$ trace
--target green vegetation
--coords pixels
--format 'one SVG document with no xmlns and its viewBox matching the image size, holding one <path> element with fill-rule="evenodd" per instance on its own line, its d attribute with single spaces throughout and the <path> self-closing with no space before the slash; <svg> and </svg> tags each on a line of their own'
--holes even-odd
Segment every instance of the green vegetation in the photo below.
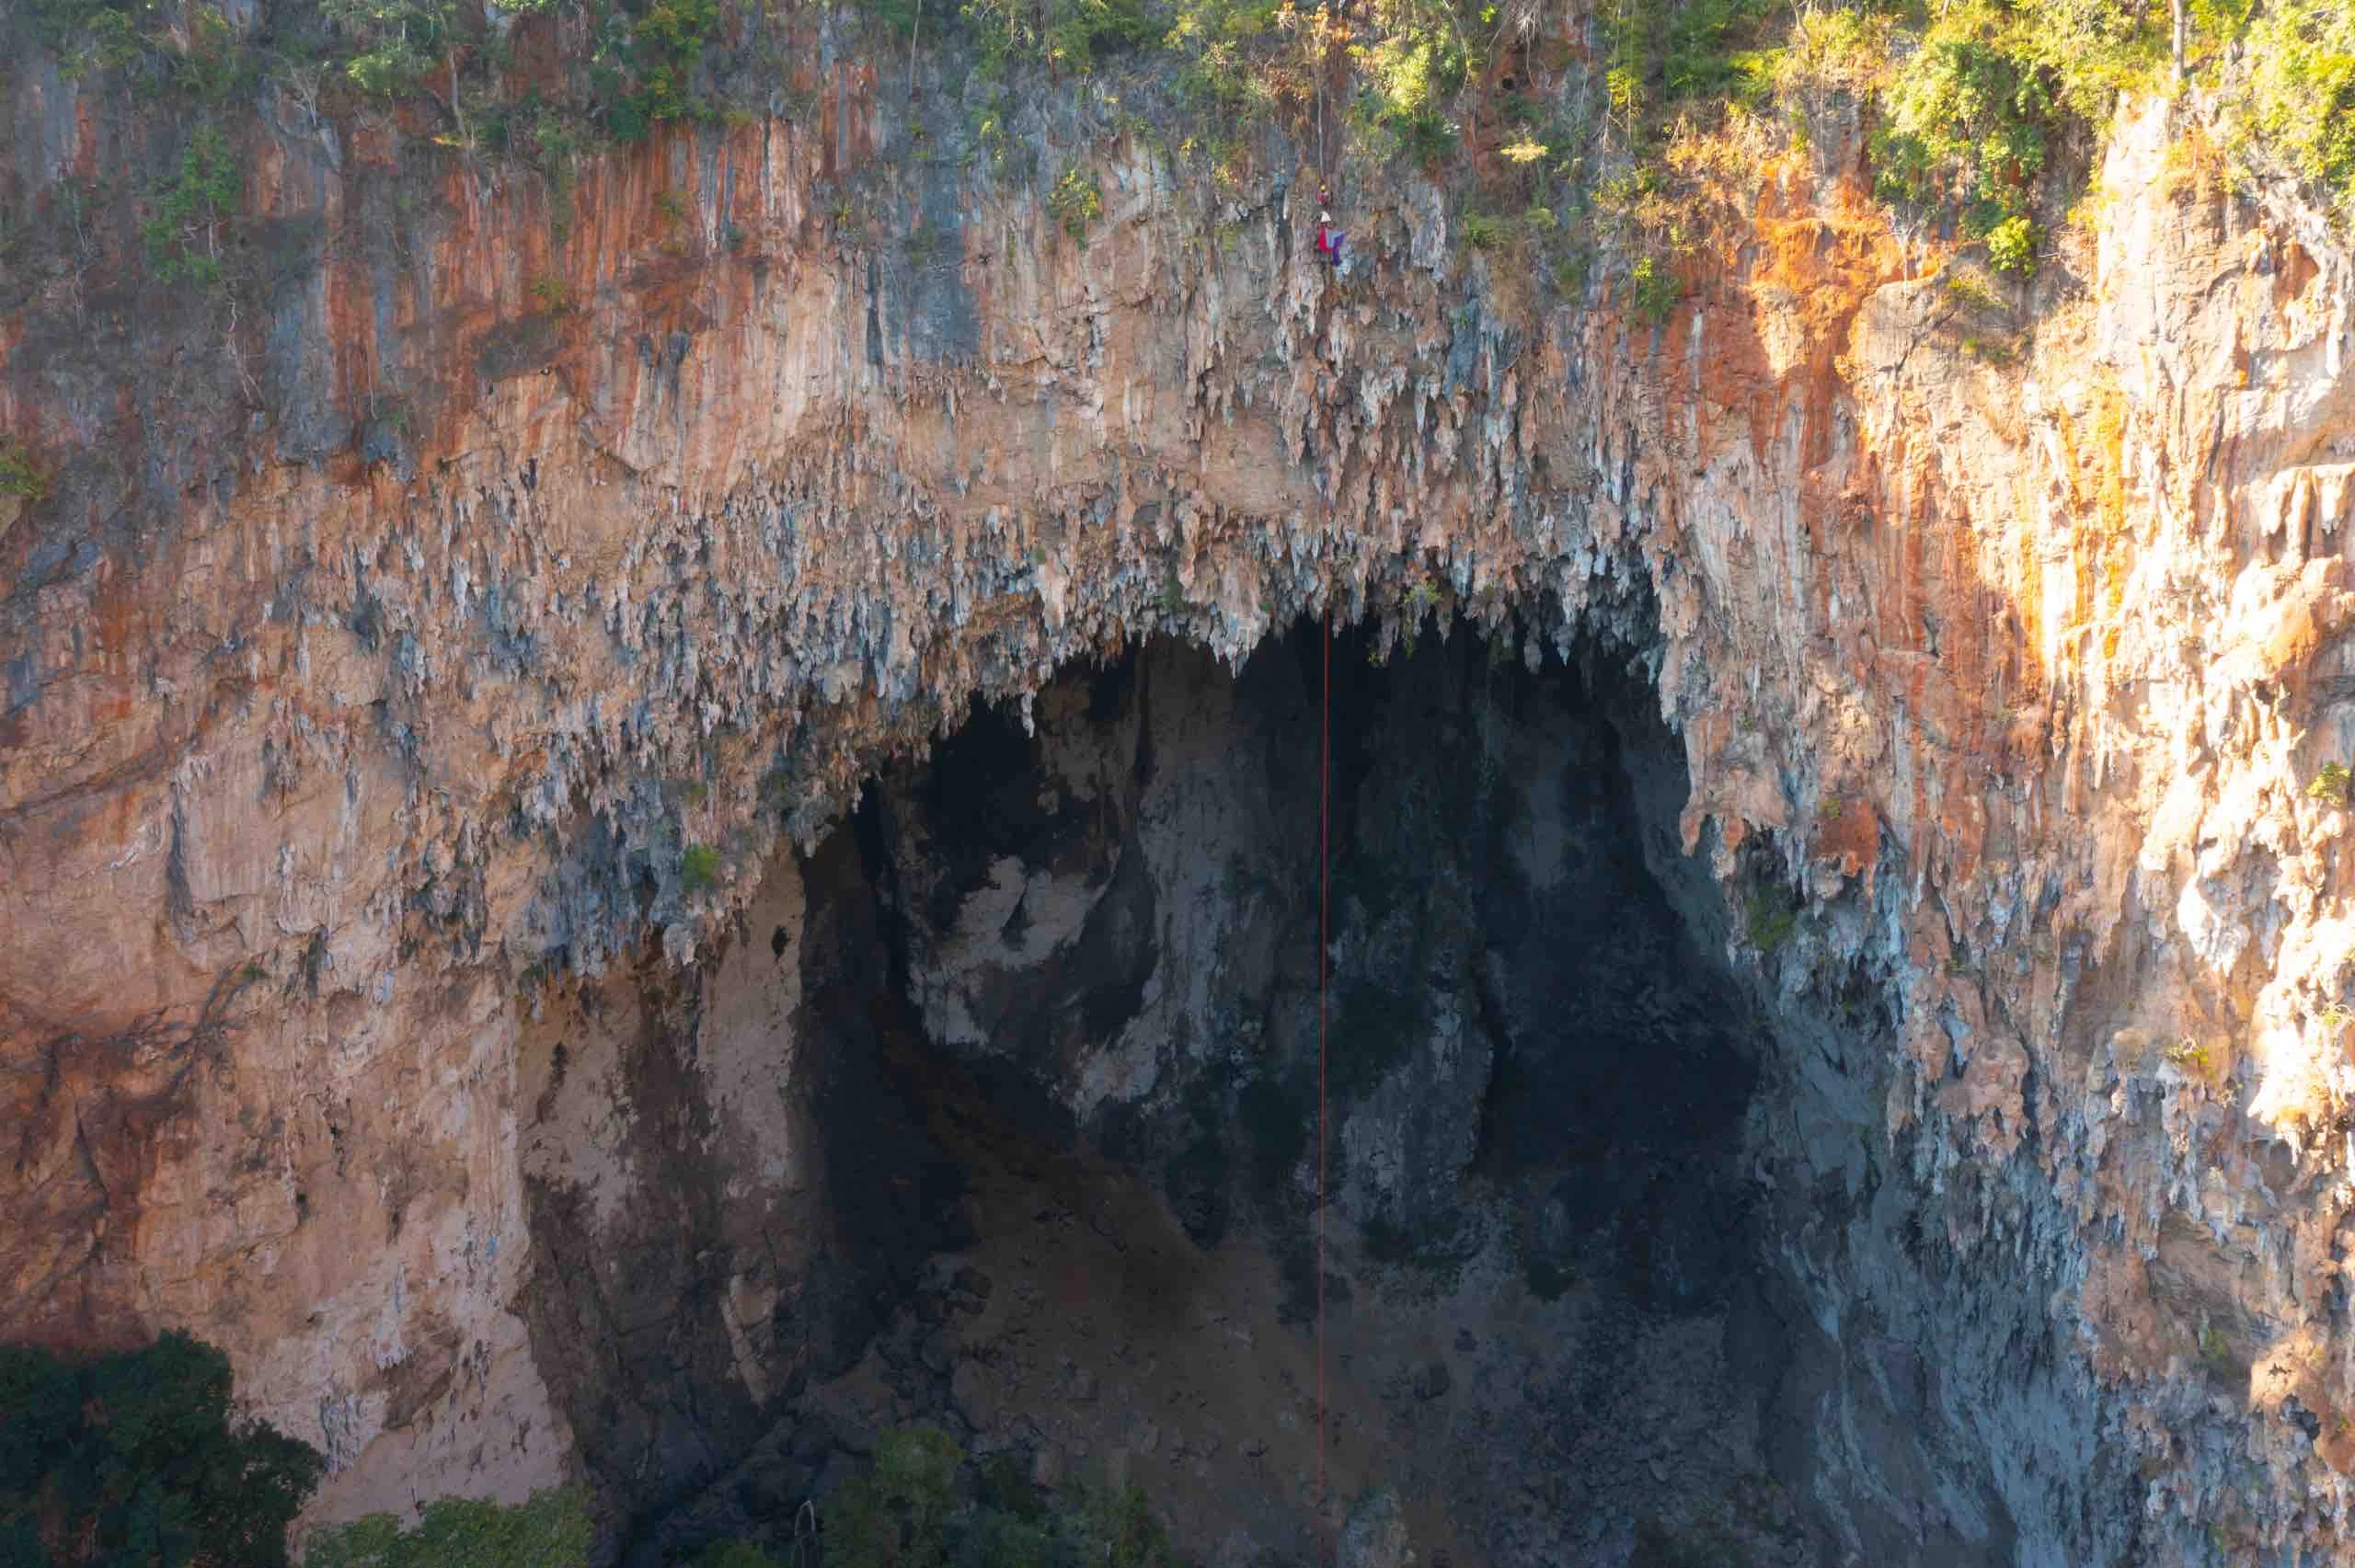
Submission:
<svg viewBox="0 0 2355 1568">
<path fill-rule="evenodd" d="M 2047 74 L 2008 43 L 2013 32 L 1990 25 L 2002 15 L 1995 7 L 1979 3 L 1954 9 L 1924 38 L 1899 72 L 1884 106 L 1887 119 L 1871 142 L 1878 193 L 1888 200 L 1924 206 L 1959 206 L 1967 223 L 1981 234 L 2024 208 L 2031 183 L 2046 166 L 2048 135 L 2058 109 Z"/>
<path fill-rule="evenodd" d="M 2240 167 L 2290 177 L 2355 222 L 2355 8 L 2335 0 L 2192 0 L 2186 57 L 2170 59 L 2168 8 L 2135 0 L 1830 0 L 1794 8 L 1770 0 L 1601 0 L 1591 15 L 1463 0 L 1367 0 L 1346 10 L 1260 0 L 859 0 L 873 27 L 969 58 L 982 76 L 967 152 L 1016 179 L 1035 178 L 1030 144 L 1007 132 L 1017 72 L 1076 76 L 1129 63 L 1174 88 L 1186 125 L 1169 131 L 1177 149 L 1232 180 L 1247 165 L 1252 120 L 1277 121 L 1327 169 L 1393 158 L 1449 167 L 1464 250 L 1510 258 L 1498 284 L 1584 292 L 1601 256 L 1628 258 L 1613 295 L 1655 326 L 1671 321 L 1693 258 L 1750 209 L 1750 189 L 1776 155 L 1805 145 L 1827 115 L 1862 117 L 1876 194 L 1905 215 L 1975 244 L 1993 274 L 2028 278 L 2086 206 L 2072 200 L 2119 93 L 2165 87 L 2177 67 L 2224 112 L 2227 149 Z M 399 99 L 405 129 L 465 155 L 500 155 L 540 173 L 559 239 L 571 230 L 574 162 L 583 149 L 642 139 L 665 123 L 740 122 L 780 102 L 796 118 L 813 101 L 807 85 L 780 88 L 783 62 L 768 0 L 504 0 L 501 29 L 462 0 L 297 0 L 240 34 L 214 6 L 147 0 L 22 0 L 21 29 L 75 74 L 115 72 L 134 90 L 225 105 L 253 101 L 267 77 L 311 114 L 376 113 Z M 158 277 L 218 284 L 243 179 L 227 138 L 201 115 L 179 168 L 148 192 L 144 246 Z M 1064 232 L 1083 239 L 1103 213 L 1103 190 L 1083 158 L 1050 173 L 1048 208 Z M 520 89 L 511 63 L 561 21 L 563 59 Z M 1591 96 L 1581 77 L 1590 51 L 1601 75 Z M 1991 340 L 1978 357 L 2010 357 Z"/>
<path fill-rule="evenodd" d="M 1772 55 L 1759 48 L 1775 9 L 1763 0 L 1609 0 L 1599 15 L 1608 51 L 1605 86 L 1612 115 L 1636 144 L 1650 144 L 1662 139 L 1677 111 L 1694 105 L 1757 104 L 1771 81 Z"/>
<path fill-rule="evenodd" d="M 456 122 L 453 144 L 472 145 L 461 78 L 470 68 L 495 67 L 503 52 L 474 9 L 448 0 L 318 0 L 322 33 L 303 40 L 330 73 L 363 97 L 388 98 L 446 86 L 445 106 Z M 721 23 L 718 0 L 622 0 L 591 7 L 585 95 L 568 107 L 615 142 L 638 141 L 656 123 L 712 114 L 695 86 L 706 51 Z M 499 9 L 512 16 L 575 9 L 575 0 L 503 0 Z M 553 107 L 526 105 L 534 120 L 545 122 Z M 483 104 L 488 119 L 503 119 L 502 105 Z M 545 142 L 546 125 L 534 126 Z"/>
<path fill-rule="evenodd" d="M 2210 1379 L 2222 1382 L 2231 1380 L 2236 1369 L 2235 1363 L 2229 1343 L 2220 1330 L 2211 1323 L 2201 1329 L 2198 1342 L 2200 1362 L 2202 1369 Z"/>
<path fill-rule="evenodd" d="M 224 1564 L 266 1568 L 286 1562 L 285 1530 L 323 1472 L 320 1457 L 306 1446 L 261 1425 L 230 1421 L 232 1376 L 225 1356 L 181 1333 L 168 1333 L 144 1349 L 69 1364 L 40 1349 L 0 1346 L 0 1562 L 31 1568 L 95 1562 L 155 1568 Z"/>
<path fill-rule="evenodd" d="M 1745 930 L 1750 943 L 1763 954 L 1772 955 L 1785 945 L 1796 933 L 1798 910 L 1787 892 L 1778 885 L 1768 884 L 1752 890 L 1745 909 Z"/>
<path fill-rule="evenodd" d="M 778 1558 L 752 1544 L 740 1540 L 724 1540 L 708 1547 L 695 1559 L 695 1568 L 787 1568 Z"/>
<path fill-rule="evenodd" d="M 954 1440 L 935 1425 L 919 1424 L 888 1432 L 878 1444 L 872 1472 L 843 1488 L 828 1524 L 829 1558 L 839 1560 L 840 1568 L 890 1568 L 942 1562 L 946 1556 L 948 1521 L 956 1501 L 955 1486 L 962 1454 Z"/>
<path fill-rule="evenodd" d="M 1087 71 L 1102 57 L 1161 39 L 1166 25 L 1139 0 L 966 0 L 959 14 L 971 30 L 977 56 L 985 70 L 996 71 L 1023 61 L 1037 61 L 1061 71 Z"/>
<path fill-rule="evenodd" d="M 696 72 L 706 46 L 712 40 L 719 20 L 718 0 L 643 0 L 607 13 L 590 66 L 596 101 L 603 107 L 604 130 L 616 140 L 629 142 L 644 137 L 653 125 L 670 120 L 710 118 L 714 110 L 695 89 Z"/>
<path fill-rule="evenodd" d="M 1370 38 L 1349 44 L 1349 54 L 1363 74 L 1366 97 L 1351 108 L 1361 131 L 1377 133 L 1376 147 L 1426 164 L 1436 161 L 1454 148 L 1463 119 L 1454 103 L 1483 63 L 1488 42 L 1476 24 L 1478 17 L 1495 17 L 1493 7 L 1459 6 L 1438 0 L 1379 0 L 1372 8 Z"/>
<path fill-rule="evenodd" d="M 2260 7 L 2249 0 L 2195 0 L 2193 13 L 2218 64 L 2210 74 L 2223 86 L 2225 102 L 2236 116 L 2234 151 L 2245 159 L 2274 166 L 2304 183 L 2335 208 L 2342 225 L 2355 221 L 2355 11 L 2339 0 L 2273 0 Z M 2226 43 L 2238 43 L 2246 72 L 2235 74 L 2223 68 Z"/>
<path fill-rule="evenodd" d="M 2083 54 L 2055 52 L 2061 39 L 2087 42 L 2102 32 L 2097 6 L 2062 2 L 2033 8 L 1989 0 L 1969 0 L 1946 10 L 1897 67 L 1880 106 L 1885 119 L 1870 140 L 1878 191 L 1886 200 L 1957 216 L 1965 233 L 1988 241 L 1990 264 L 2002 271 L 2025 272 L 2035 269 L 2035 211 L 2039 180 L 2052 160 L 2054 145 L 2077 116 L 2101 112 L 2127 72 L 2109 41 Z M 2084 26 L 2070 27 L 2062 13 L 2087 12 Z"/>
<path fill-rule="evenodd" d="M 1966 234 L 1985 240 L 1990 266 L 2017 275 L 2034 271 L 2042 234 L 2039 217 L 2067 206 L 2066 192 L 2055 180 L 2062 148 L 2075 142 L 2081 162 L 2120 91 L 2158 89 L 2170 71 L 2167 8 L 2097 0 L 1970 0 L 1942 8 L 1918 35 L 1892 34 L 1889 67 L 1874 103 L 1881 120 L 1871 143 L 1878 187 L 1885 199 L 1956 216 Z M 2235 152 L 2245 164 L 2302 180 L 2345 221 L 2355 216 L 2355 13 L 2335 0 L 2288 0 L 2258 6 L 2250 0 L 2193 0 L 2186 69 L 2226 108 Z"/>
<path fill-rule="evenodd" d="M 582 15 L 585 49 L 568 62 L 563 86 L 551 101 L 536 87 L 512 102 L 500 81 L 513 52 L 480 7 L 449 0 L 311 0 L 270 9 L 263 25 L 240 35 L 213 5 L 184 7 L 159 0 L 29 0 L 24 12 L 36 40 L 57 53 L 69 76 L 113 72 L 141 94 L 186 94 L 215 106 L 250 99 L 264 77 L 287 89 L 309 113 L 354 111 L 396 99 L 416 98 L 445 126 L 429 138 L 443 147 L 503 152 L 547 172 L 586 138 L 632 142 L 660 121 L 721 117 L 699 88 L 708 50 L 723 34 L 723 0 L 502 0 L 497 8 L 506 18 Z"/>
<path fill-rule="evenodd" d="M 1465 214 L 1461 226 L 1462 238 L 1469 247 L 1483 251 L 1507 249 L 1525 244 L 1543 244 L 1553 236 L 1560 225 L 1556 212 L 1543 204 L 1532 203 L 1514 215 L 1499 215 L 1475 210 Z M 1424 591 L 1429 585 L 1418 584 L 1416 591 Z"/>
<path fill-rule="evenodd" d="M 528 292 L 540 312 L 553 315 L 569 315 L 575 309 L 575 303 L 567 280 L 554 276 L 545 276 L 535 279 L 528 285 Z"/>
<path fill-rule="evenodd" d="M 184 86 L 217 102 L 228 96 L 238 65 L 231 30 L 217 6 L 201 4 L 183 10 L 162 0 L 26 0 L 25 12 L 41 43 L 57 52 L 63 73 L 70 79 L 82 79 L 99 72 L 132 71 L 148 90 Z M 176 36 L 167 24 L 184 18 L 186 24 Z"/>
<path fill-rule="evenodd" d="M 236 33 L 219 8 L 201 3 L 189 11 L 185 42 L 171 61 L 174 86 L 212 106 L 222 107 L 250 92 L 258 78 L 258 63 L 239 46 Z"/>
<path fill-rule="evenodd" d="M 2021 275 L 2032 273 L 2038 267 L 2038 247 L 2042 235 L 2037 225 L 2026 214 L 2014 214 L 1999 223 L 1986 233 L 1985 241 L 1989 263 L 1998 271 Z"/>
<path fill-rule="evenodd" d="M 1279 29 L 1280 7 L 1270 0 L 1185 0 L 1178 7 L 1162 42 L 1178 61 L 1178 81 L 1186 99 L 1200 115 L 1214 140 L 1231 136 L 1241 117 L 1271 111 L 1306 86 L 1297 52 L 1287 47 L 1294 37 Z M 1280 56 L 1284 58 L 1283 69 L 1269 70 Z"/>
<path fill-rule="evenodd" d="M 586 1564 L 593 1541 L 593 1530 L 580 1490 L 566 1486 L 541 1492 L 521 1505 L 506 1506 L 488 1502 L 447 1499 L 431 1505 L 415 1529 L 404 1531 L 390 1514 L 372 1515 L 350 1524 L 314 1531 L 306 1541 L 304 1568 L 571 1568 Z"/>
<path fill-rule="evenodd" d="M 2169 69 L 2166 8 L 2102 0 L 1963 0 L 1934 7 L 1903 0 L 1864 0 L 1790 10 L 1758 0 L 1611 0 L 1598 21 L 1605 49 L 1606 157 L 1596 170 L 1573 169 L 1557 158 L 1544 166 L 1591 179 L 1589 196 L 1607 232 L 1672 258 L 1693 250 L 1709 223 L 1712 190 L 1746 178 L 1777 138 L 1804 146 L 1815 121 L 1842 101 L 1864 109 L 1876 194 L 1904 212 L 1954 224 L 1998 272 L 2025 276 L 2038 269 L 2049 220 L 2064 210 L 2092 153 L 2093 134 L 2121 92 L 2162 86 Z M 2242 105 L 2248 143 L 2346 202 L 2355 183 L 2355 24 L 2334 0 L 2306 0 L 2252 17 L 2249 0 L 2195 5 L 2206 85 Z M 2250 64 L 2243 69 L 2221 45 L 2237 38 Z M 1637 300 L 1638 312 L 1658 319 L 1657 293 Z"/>
<path fill-rule="evenodd" d="M 2343 807 L 2349 804 L 2351 786 L 2355 786 L 2355 775 L 2345 766 L 2336 761 L 2327 761 L 2305 788 L 2305 794 L 2310 798 Z"/>
<path fill-rule="evenodd" d="M 1973 311 L 1994 312 L 2003 309 L 2003 301 L 1982 278 L 1972 271 L 1950 269 L 1942 275 L 1940 281 L 1947 295 L 1959 304 Z"/>
<path fill-rule="evenodd" d="M 1805 8 L 1796 16 L 1779 48 L 1763 63 L 1775 109 L 1800 122 L 1816 117 L 1838 98 L 1859 103 L 1870 101 L 1888 83 L 1897 17 L 1888 9 L 1876 6 Z"/>
<path fill-rule="evenodd" d="M 14 440 L 0 438 L 0 495 L 37 503 L 47 496 L 49 486 L 49 476 L 36 463 L 29 449 Z"/>
<path fill-rule="evenodd" d="M 1139 1486 L 1076 1488 L 1075 1505 L 1059 1510 L 1005 1458 L 981 1467 L 971 1496 L 961 1491 L 962 1456 L 954 1440 L 936 1426 L 920 1424 L 895 1429 L 879 1441 L 872 1472 L 845 1485 L 835 1494 L 826 1530 L 828 1568 L 947 1568 L 949 1563 L 1006 1568 L 1178 1568 L 1179 1559 Z"/>
<path fill-rule="evenodd" d="M 247 82 L 254 63 L 218 7 L 213 5 L 170 6 L 160 0 L 26 0 L 20 10 L 39 42 L 57 54 L 63 75 L 76 82 L 108 71 L 124 73 L 143 93 L 184 91 L 215 105 L 228 101 Z"/>
<path fill-rule="evenodd" d="M 151 189 L 141 233 L 149 263 L 157 277 L 167 282 L 188 280 L 209 285 L 221 284 L 226 273 L 222 244 L 224 228 L 233 216 L 243 193 L 243 172 L 224 133 L 211 122 L 200 122 L 191 132 L 176 172 Z"/>
<path fill-rule="evenodd" d="M 715 847 L 702 844 L 691 844 L 685 848 L 682 859 L 682 886 L 689 892 L 702 891 L 716 885 L 720 864 L 719 853 Z"/>
<path fill-rule="evenodd" d="M 1636 261 L 1631 275 L 1632 303 L 1637 314 L 1655 326 L 1666 325 L 1682 295 L 1682 289 L 1668 261 L 1657 256 L 1647 256 Z"/>
<path fill-rule="evenodd" d="M 1102 215 L 1103 206 L 1100 184 L 1094 169 L 1076 164 L 1067 167 L 1050 193 L 1047 203 L 1063 231 L 1075 239 L 1084 238 L 1089 226 Z"/>
<path fill-rule="evenodd" d="M 455 6 L 448 0 L 321 0 L 321 17 L 344 45 L 343 75 L 362 93 L 386 97 L 411 90 L 456 46 Z"/>
</svg>

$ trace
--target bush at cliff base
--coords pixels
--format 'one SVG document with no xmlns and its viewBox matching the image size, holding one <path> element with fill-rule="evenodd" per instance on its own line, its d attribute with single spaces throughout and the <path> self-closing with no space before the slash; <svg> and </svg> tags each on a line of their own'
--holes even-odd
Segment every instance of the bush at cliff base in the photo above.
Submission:
<svg viewBox="0 0 2355 1568">
<path fill-rule="evenodd" d="M 315 1532 L 305 1546 L 305 1568 L 580 1568 L 588 1562 L 594 1537 L 583 1495 L 578 1488 L 562 1487 L 538 1493 L 523 1504 L 511 1506 L 476 1500 L 446 1499 L 431 1505 L 415 1528 L 404 1532 L 391 1515 L 379 1514 Z"/>
<path fill-rule="evenodd" d="M 58 1568 L 79 1563 L 137 1564 L 144 1568 L 274 1568 L 286 1562 L 285 1530 L 323 1472 L 317 1452 L 267 1427 L 229 1418 L 232 1375 L 224 1355 L 183 1334 L 170 1333 L 144 1349 L 67 1364 L 46 1350 L 0 1345 L 0 1568 Z"/>
<path fill-rule="evenodd" d="M 957 1442 L 937 1427 L 918 1423 L 885 1433 L 877 1445 L 873 1470 L 838 1490 L 823 1508 L 826 1568 L 1181 1568 L 1182 1560 L 1137 1485 L 1083 1484 L 1061 1500 L 1036 1487 L 1010 1455 L 1001 1454 L 970 1472 Z"/>
</svg>

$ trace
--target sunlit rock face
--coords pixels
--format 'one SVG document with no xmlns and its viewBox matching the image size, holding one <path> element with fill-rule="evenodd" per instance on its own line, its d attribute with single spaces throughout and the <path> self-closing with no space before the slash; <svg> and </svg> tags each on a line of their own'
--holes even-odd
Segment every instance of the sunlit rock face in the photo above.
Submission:
<svg viewBox="0 0 2355 1568">
<path fill-rule="evenodd" d="M 1634 318 L 1607 280 L 1568 301 L 1452 237 L 1442 192 L 1412 178 L 1361 180 L 1346 288 L 1310 253 L 1298 177 L 1220 191 L 1084 105 L 1040 93 L 1016 133 L 1100 170 L 1106 216 L 1083 240 L 958 150 L 971 135 L 955 63 L 928 60 L 921 103 L 818 33 L 812 121 L 678 134 L 584 169 L 561 240 L 538 192 L 266 114 L 239 132 L 276 281 L 258 319 L 139 283 L 127 200 L 90 218 L 87 267 L 0 291 L 0 422 L 77 458 L 41 504 L 0 506 L 0 1083 L 16 1151 L 0 1172 L 0 1333 L 90 1344 L 183 1325 L 227 1347 L 257 1410 L 331 1454 L 323 1516 L 587 1474 L 641 1512 L 678 1502 L 859 1365 L 934 1256 L 990 1236 L 938 1191 L 975 1178 L 890 1076 L 893 1060 L 1005 1061 L 1200 1251 L 1259 1222 L 1230 1185 L 1168 1172 L 1168 1121 L 1235 999 L 1296 989 L 1305 927 L 1229 890 L 1110 865 L 1144 786 L 1076 782 L 1107 813 L 1047 857 L 936 804 L 897 770 L 953 748 L 977 692 L 1082 750 L 1044 777 L 1120 745 L 1038 713 L 1054 676 L 1166 636 L 1242 673 L 1327 612 L 1380 653 L 1470 624 L 1530 680 L 1572 657 L 1610 666 L 1627 804 L 1671 926 L 1744 1016 L 1718 1105 L 1742 1200 L 1699 1302 L 1793 1368 L 1743 1429 L 1762 1475 L 1810 1478 L 1789 1522 L 1864 1560 L 2281 1560 L 2330 1551 L 2344 1519 L 2355 1397 L 2336 1262 L 2349 1188 L 2341 803 L 2306 785 L 2355 748 L 2342 549 L 2355 484 L 2349 260 L 2303 215 L 2234 200 L 2177 159 L 2157 107 L 2111 128 L 2096 218 L 2018 300 L 1967 306 L 1867 200 L 1854 144 L 1773 166 L 1663 327 Z M 1430 952 L 1363 890 L 1333 950 L 1343 990 L 1409 987 L 1414 1090 L 1377 1082 L 1337 1132 L 1336 1225 L 1426 1225 L 1471 1172 L 1542 1248 L 1650 1201 L 1495 1172 L 1465 1109 L 1516 1082 L 1481 965 L 1555 927 L 1455 895 L 1550 863 L 1543 841 L 1442 851 L 1369 773 L 1359 807 L 1412 863 Z M 103 166 L 152 175 L 130 109 L 43 68 L 18 74 L 7 179 L 29 200 Z M 1027 979 L 1005 980 L 986 951 L 1020 909 Z M 1254 820 L 1249 795 L 1198 805 L 1206 834 Z M 1632 1089 L 1524 1080 L 1529 1104 Z M 879 776 L 863 847 L 836 826 Z"/>
</svg>

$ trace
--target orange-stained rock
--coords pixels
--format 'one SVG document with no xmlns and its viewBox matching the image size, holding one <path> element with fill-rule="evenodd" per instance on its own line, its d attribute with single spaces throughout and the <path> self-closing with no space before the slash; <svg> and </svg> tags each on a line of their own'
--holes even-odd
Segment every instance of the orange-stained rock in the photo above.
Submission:
<svg viewBox="0 0 2355 1568">
<path fill-rule="evenodd" d="M 2289 215 L 2174 199 L 2163 107 L 2114 127 L 2097 232 L 2068 235 L 2028 313 L 1977 322 L 1868 200 L 1857 169 L 1779 161 L 1665 327 L 1538 295 L 1510 258 L 1451 245 L 1445 194 L 1417 179 L 1368 195 L 1348 293 L 1304 250 L 1300 190 L 1217 196 L 1135 136 L 1089 142 L 1106 213 L 1074 239 L 1031 189 L 912 157 L 905 110 L 849 65 L 810 80 L 807 119 L 681 132 L 584 164 L 569 192 L 407 156 L 397 127 L 363 120 L 328 158 L 315 132 L 250 131 L 252 216 L 337 234 L 258 324 L 204 323 L 105 381 L 71 347 L 155 295 L 69 303 L 63 280 L 0 318 L 0 426 L 78 459 L 56 499 L 0 516 L 0 1334 L 97 1345 L 180 1324 L 226 1345 L 254 1408 L 331 1452 L 327 1516 L 457 1490 L 515 1496 L 560 1474 L 568 1448 L 522 1322 L 527 1173 L 593 1202 L 633 1180 L 588 1089 L 557 1085 L 533 1010 L 580 1002 L 543 978 L 708 958 L 757 896 L 778 931 L 799 908 L 763 870 L 830 820 L 882 754 L 923 746 L 974 695 L 1024 697 L 1057 665 L 1170 630 L 1233 657 L 1327 604 L 1398 630 L 1405 605 L 1567 645 L 1586 626 L 1646 650 L 1690 767 L 1682 835 L 1729 879 L 1763 846 L 1895 910 L 1858 936 L 1807 924 L 1782 972 L 1873 959 L 1896 1025 L 1880 1041 L 1890 1148 L 1920 1169 L 2029 1189 L 2091 1373 L 2157 1408 L 2199 1333 L 2185 1291 L 2252 1356 L 2295 1333 L 2345 1360 L 2329 1312 L 2355 1070 L 2333 1024 L 2354 939 L 2341 809 L 2306 786 L 2355 746 L 2342 553 L 2355 526 L 2349 263 Z M 708 887 L 663 867 L 642 908 L 601 894 L 599 833 L 655 826 L 721 855 Z M 2213 1430 L 2289 1495 L 2349 1464 L 2346 1434 L 2269 1448 L 2221 1414 Z M 76 97 L 49 167 L 94 168 L 103 128 Z M 775 1127 L 728 1126 L 748 1160 L 792 1169 Z M 736 1329 L 780 1288 L 750 1269 L 729 1277 Z M 720 962 L 713 1006 L 785 1006 Z M 743 1350 L 738 1372 L 756 1402 L 794 1369 Z M 729 1106 L 750 1104 L 751 1065 L 699 1063 Z M 399 218 L 392 189 L 430 179 L 429 222 Z M 270 379 L 252 409 L 224 338 Z"/>
</svg>

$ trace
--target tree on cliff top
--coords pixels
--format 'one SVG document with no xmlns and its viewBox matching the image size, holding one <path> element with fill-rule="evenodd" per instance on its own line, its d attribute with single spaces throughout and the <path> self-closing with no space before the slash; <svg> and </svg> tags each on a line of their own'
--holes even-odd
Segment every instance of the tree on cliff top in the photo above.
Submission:
<svg viewBox="0 0 2355 1568">
<path fill-rule="evenodd" d="M 232 1374 L 223 1353 L 175 1332 L 144 1348 L 71 1364 L 35 1347 L 0 1346 L 0 1568 L 37 1568 L 101 1562 L 124 1568 L 263 1568 L 286 1562 L 286 1528 L 321 1475 L 322 1460 L 310 1447 L 257 1424 L 231 1420 Z"/>
</svg>

